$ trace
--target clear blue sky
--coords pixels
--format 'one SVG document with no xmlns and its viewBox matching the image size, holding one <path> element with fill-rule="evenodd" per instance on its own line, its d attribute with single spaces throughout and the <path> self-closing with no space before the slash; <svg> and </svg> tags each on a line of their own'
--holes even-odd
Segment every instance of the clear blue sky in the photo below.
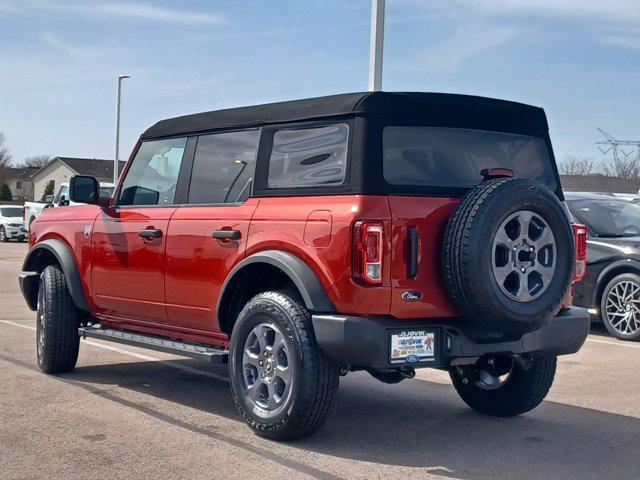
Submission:
<svg viewBox="0 0 640 480">
<path fill-rule="evenodd" d="M 158 119 L 219 108 L 361 90 L 367 88 L 370 0 L 299 0 L 103 1 L 0 0 L 0 128 L 16 161 L 35 154 L 112 158 L 115 108 L 115 77 L 119 72 L 131 75 L 124 87 L 121 155 L 127 157 L 139 133 Z M 383 89 L 433 91 L 484 95 L 534 104 L 546 108 L 557 158 L 572 155 L 598 157 L 596 125 L 619 137 L 640 139 L 640 0 L 448 0 L 388 0 Z"/>
</svg>

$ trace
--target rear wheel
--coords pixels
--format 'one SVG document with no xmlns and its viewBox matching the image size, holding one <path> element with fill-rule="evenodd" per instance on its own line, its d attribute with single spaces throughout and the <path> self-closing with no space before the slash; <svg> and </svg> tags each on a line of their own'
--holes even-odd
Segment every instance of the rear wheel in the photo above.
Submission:
<svg viewBox="0 0 640 480">
<path fill-rule="evenodd" d="M 247 303 L 240 314 L 232 332 L 230 352 L 229 373 L 233 398 L 239 412 L 248 425 L 260 436 L 280 440 L 294 439 L 309 435 L 316 431 L 324 421 L 328 413 L 338 386 L 339 370 L 337 365 L 322 352 L 316 342 L 309 314 L 303 305 L 284 294 L 277 292 L 265 292 L 257 295 Z"/>
<path fill-rule="evenodd" d="M 626 273 L 614 277 L 606 286 L 603 292 L 600 309 L 603 322 L 609 333 L 617 338 L 624 340 L 640 340 L 640 276 L 630 273 Z"/>
<path fill-rule="evenodd" d="M 79 319 L 78 311 L 70 295 L 67 285 L 65 276 L 58 265 L 46 266 L 41 275 L 38 298 L 36 336 L 37 344 L 37 360 L 39 368 L 45 373 L 62 373 L 70 371 L 75 367 L 79 348 L 79 337 L 78 333 Z"/>
<path fill-rule="evenodd" d="M 480 412 L 488 415 L 504 417 L 517 415 L 528 412 L 538 406 L 546 396 L 553 382 L 556 369 L 557 357 L 553 356 L 549 357 L 534 359 L 523 365 L 509 357 L 497 357 L 481 358 L 476 365 L 450 368 L 450 375 L 455 389 L 467 405 Z"/>
</svg>

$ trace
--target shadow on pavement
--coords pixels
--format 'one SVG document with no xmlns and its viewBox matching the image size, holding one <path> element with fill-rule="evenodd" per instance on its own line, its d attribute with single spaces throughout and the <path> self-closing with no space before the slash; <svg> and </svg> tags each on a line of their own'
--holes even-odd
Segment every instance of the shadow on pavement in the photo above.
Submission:
<svg viewBox="0 0 640 480">
<path fill-rule="evenodd" d="M 342 379 L 339 393 L 327 423 L 315 436 L 290 444 L 292 447 L 342 458 L 388 465 L 429 468 L 430 473 L 468 479 L 493 478 L 614 478 L 636 478 L 640 467 L 640 421 L 635 418 L 547 401 L 535 411 L 521 417 L 502 419 L 483 416 L 468 409 L 449 386 L 412 379 L 396 386 L 379 383 L 363 373 L 356 373 Z M 213 414 L 240 420 L 231 400 L 228 383 L 188 373 L 154 362 L 138 362 L 123 364 L 80 367 L 65 377 L 75 381 L 119 386 Z M 202 369 L 204 364 L 189 360 L 177 360 L 166 362 Z"/>
</svg>

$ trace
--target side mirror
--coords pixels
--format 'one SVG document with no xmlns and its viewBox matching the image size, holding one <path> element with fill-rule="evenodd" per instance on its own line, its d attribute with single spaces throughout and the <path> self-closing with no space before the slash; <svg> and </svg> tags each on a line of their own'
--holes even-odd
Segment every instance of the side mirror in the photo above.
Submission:
<svg viewBox="0 0 640 480">
<path fill-rule="evenodd" d="M 94 204 L 99 204 L 99 184 L 96 178 L 89 176 L 77 175 L 70 178 L 69 199 L 75 203 Z"/>
<path fill-rule="evenodd" d="M 61 195 L 58 203 L 60 207 L 61 206 L 65 206 L 69 205 L 69 201 L 66 199 L 65 195 Z"/>
<path fill-rule="evenodd" d="M 44 199 L 44 202 L 48 204 L 52 204 L 53 203 L 54 195 L 46 195 Z"/>
</svg>

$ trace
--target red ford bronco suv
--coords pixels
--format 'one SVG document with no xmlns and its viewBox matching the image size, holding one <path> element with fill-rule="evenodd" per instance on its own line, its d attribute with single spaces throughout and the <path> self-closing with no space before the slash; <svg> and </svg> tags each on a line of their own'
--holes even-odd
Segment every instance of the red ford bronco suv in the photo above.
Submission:
<svg viewBox="0 0 640 480">
<path fill-rule="evenodd" d="M 37 312 L 37 363 L 46 374 L 73 370 L 81 337 L 92 337 L 228 364 L 232 395 L 241 417 L 260 435 L 274 439 L 298 438 L 313 433 L 325 420 L 338 387 L 339 376 L 363 369 L 382 382 L 395 383 L 414 376 L 416 367 L 448 369 L 455 389 L 469 406 L 488 415 L 507 416 L 530 411 L 542 401 L 553 382 L 557 356 L 578 351 L 590 327 L 586 310 L 569 306 L 571 282 L 584 273 L 585 229 L 572 223 L 564 203 L 543 109 L 517 103 L 451 94 L 374 92 L 350 94 L 201 113 L 160 121 L 142 134 L 110 200 L 99 197 L 99 184 L 93 177 L 75 176 L 70 181 L 70 200 L 88 205 L 46 210 L 32 225 L 20 283 L 27 305 Z"/>
</svg>

